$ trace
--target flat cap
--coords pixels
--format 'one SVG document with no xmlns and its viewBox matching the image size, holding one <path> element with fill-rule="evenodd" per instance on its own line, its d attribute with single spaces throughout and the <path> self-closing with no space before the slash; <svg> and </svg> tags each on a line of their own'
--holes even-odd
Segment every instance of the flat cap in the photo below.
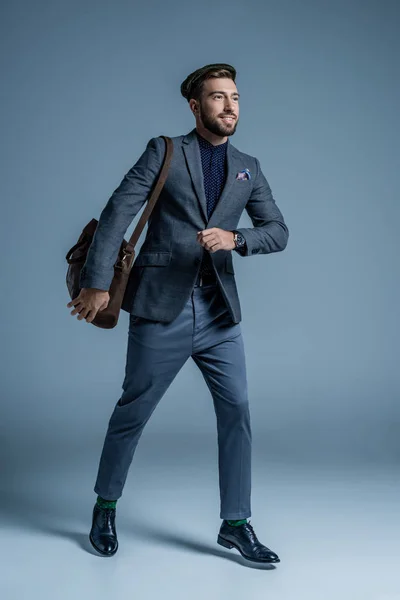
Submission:
<svg viewBox="0 0 400 600">
<path fill-rule="evenodd" d="M 203 77 L 206 73 L 210 71 L 219 70 L 223 69 L 229 71 L 232 75 L 234 82 L 236 78 L 236 71 L 234 67 L 228 64 L 222 63 L 216 63 L 214 64 L 210 64 L 198 69 L 192 73 L 185 79 L 181 85 L 181 95 L 189 101 L 193 90 L 201 77 Z"/>
</svg>

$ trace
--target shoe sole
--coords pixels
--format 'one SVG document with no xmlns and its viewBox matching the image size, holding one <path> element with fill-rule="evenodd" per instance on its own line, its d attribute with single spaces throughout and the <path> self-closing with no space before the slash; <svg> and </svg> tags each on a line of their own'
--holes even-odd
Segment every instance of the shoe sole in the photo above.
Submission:
<svg viewBox="0 0 400 600">
<path fill-rule="evenodd" d="M 253 562 L 262 563 L 279 563 L 281 559 L 273 559 L 269 560 L 257 559 L 249 557 L 242 552 L 240 548 L 231 542 L 228 541 L 219 535 L 218 536 L 217 543 L 222 546 L 229 549 L 236 548 L 245 559 Z"/>
<path fill-rule="evenodd" d="M 118 541 L 116 547 L 112 552 L 108 553 L 102 552 L 95 544 L 91 536 L 91 534 L 89 534 L 89 539 L 92 545 L 98 553 L 105 557 L 109 557 L 114 556 L 118 549 Z"/>
</svg>

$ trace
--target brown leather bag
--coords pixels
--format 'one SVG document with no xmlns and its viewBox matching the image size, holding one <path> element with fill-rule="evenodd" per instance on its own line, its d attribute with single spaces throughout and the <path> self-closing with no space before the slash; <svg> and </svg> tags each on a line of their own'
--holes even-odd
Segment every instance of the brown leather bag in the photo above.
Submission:
<svg viewBox="0 0 400 600">
<path fill-rule="evenodd" d="M 163 163 L 157 181 L 147 204 L 131 237 L 128 242 L 124 238 L 121 244 L 118 256 L 114 266 L 114 276 L 108 292 L 110 296 L 108 305 L 104 310 L 98 311 L 95 317 L 91 323 L 99 328 L 108 329 L 114 328 L 117 324 L 130 272 L 135 256 L 135 246 L 151 213 L 154 208 L 166 180 L 173 153 L 173 142 L 168 136 L 159 136 L 165 139 L 166 151 Z M 80 275 L 83 267 L 98 224 L 97 219 L 92 219 L 84 228 L 77 242 L 69 251 L 66 256 L 68 264 L 66 281 L 71 300 L 75 299 L 80 294 Z"/>
</svg>

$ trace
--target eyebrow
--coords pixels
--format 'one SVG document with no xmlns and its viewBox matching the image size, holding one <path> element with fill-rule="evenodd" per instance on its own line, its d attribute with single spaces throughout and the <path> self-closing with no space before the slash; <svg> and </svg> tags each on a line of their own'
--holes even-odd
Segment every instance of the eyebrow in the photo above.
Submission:
<svg viewBox="0 0 400 600">
<path fill-rule="evenodd" d="M 220 94 L 226 94 L 226 92 L 216 90 L 214 91 L 213 91 L 208 94 L 209 96 L 215 94 L 219 93 Z M 238 92 L 234 92 L 230 95 L 233 96 L 235 96 L 233 95 L 240 97 L 240 94 Z"/>
</svg>

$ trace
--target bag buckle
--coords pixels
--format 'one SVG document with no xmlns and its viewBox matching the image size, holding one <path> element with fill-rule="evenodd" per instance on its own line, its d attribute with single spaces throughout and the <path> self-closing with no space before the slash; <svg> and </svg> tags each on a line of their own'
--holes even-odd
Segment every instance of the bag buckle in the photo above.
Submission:
<svg viewBox="0 0 400 600">
<path fill-rule="evenodd" d="M 115 268 L 122 270 L 124 266 L 124 263 L 126 263 L 127 259 L 132 256 L 132 253 L 129 252 L 128 253 L 124 247 L 122 250 L 123 255 L 115 264 Z"/>
</svg>

